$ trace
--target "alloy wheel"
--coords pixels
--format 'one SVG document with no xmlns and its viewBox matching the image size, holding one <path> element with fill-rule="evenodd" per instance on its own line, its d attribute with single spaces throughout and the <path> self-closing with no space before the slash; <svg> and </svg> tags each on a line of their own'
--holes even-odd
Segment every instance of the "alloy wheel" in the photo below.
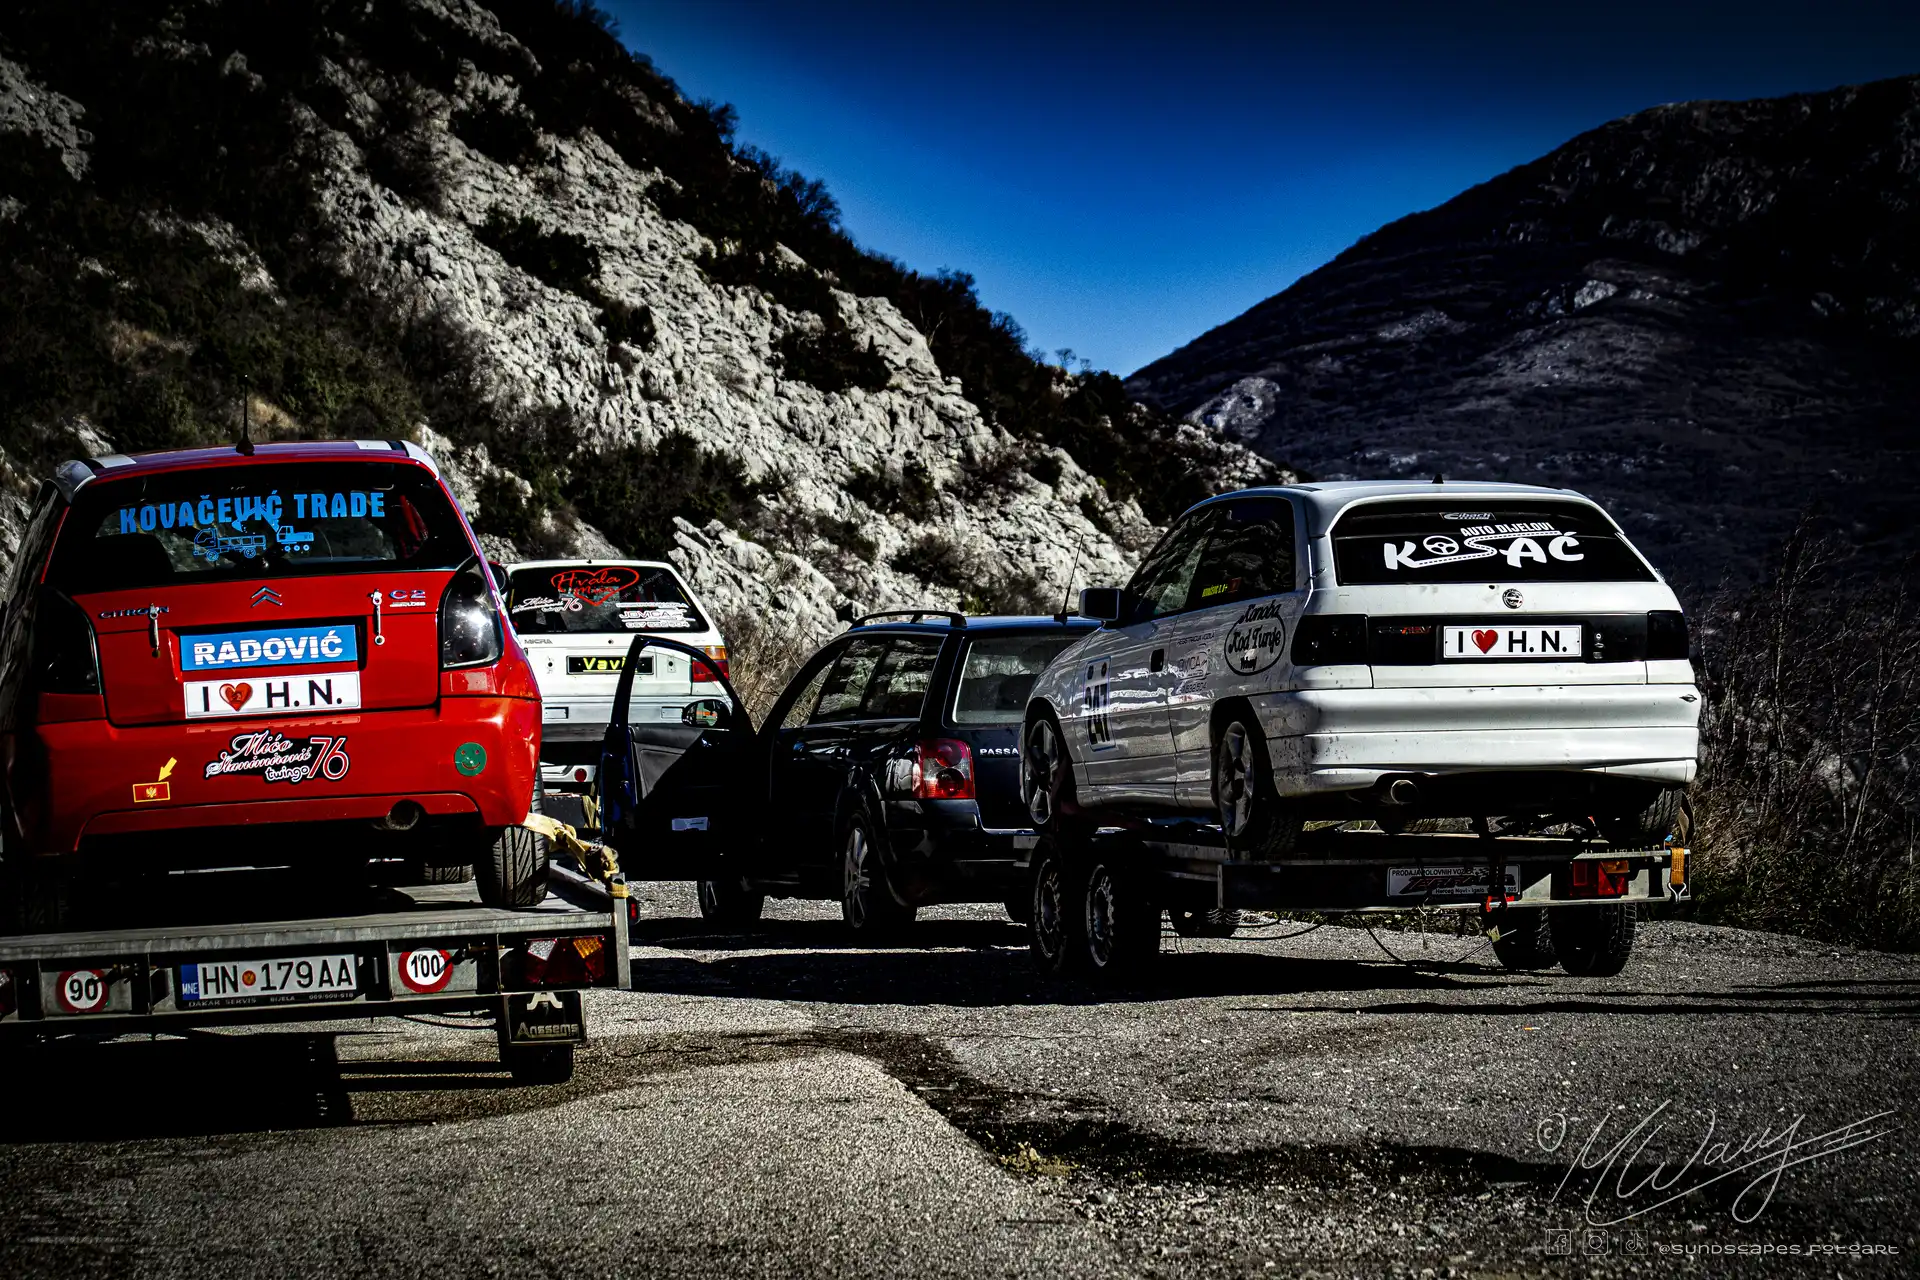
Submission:
<svg viewBox="0 0 1920 1280">
<path fill-rule="evenodd" d="M 1036 825 L 1043 827 L 1054 818 L 1057 777 L 1061 762 L 1060 742 L 1051 721 L 1042 719 L 1036 721 L 1029 730 L 1026 750 L 1022 755 L 1022 782 L 1029 813 Z"/>
<path fill-rule="evenodd" d="M 1244 726 L 1236 721 L 1228 725 L 1221 738 L 1216 757 L 1216 786 L 1217 804 L 1222 825 L 1229 835 L 1241 835 L 1252 820 L 1254 793 L 1254 763 L 1252 746 Z"/>
<path fill-rule="evenodd" d="M 871 898 L 874 889 L 871 861 L 871 846 L 864 827 L 856 822 L 850 829 L 846 842 L 843 892 L 846 923 L 857 930 L 866 926 L 869 921 Z"/>
<path fill-rule="evenodd" d="M 1063 897 L 1064 888 L 1060 861 L 1056 858 L 1048 858 L 1042 865 L 1035 881 L 1035 895 L 1031 928 L 1036 947 L 1048 962 L 1057 962 L 1065 947 L 1065 915 Z"/>
<path fill-rule="evenodd" d="M 1088 959 L 1096 971 L 1103 971 L 1112 963 L 1116 947 L 1115 926 L 1115 887 L 1112 871 L 1102 863 L 1094 867 L 1087 883 L 1084 907 L 1085 913 L 1085 931 Z"/>
</svg>

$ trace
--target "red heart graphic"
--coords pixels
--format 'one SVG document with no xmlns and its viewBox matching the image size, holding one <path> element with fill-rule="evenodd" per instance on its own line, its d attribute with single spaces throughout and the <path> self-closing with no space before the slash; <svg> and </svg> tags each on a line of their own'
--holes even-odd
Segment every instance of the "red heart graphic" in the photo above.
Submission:
<svg viewBox="0 0 1920 1280">
<path fill-rule="evenodd" d="M 637 570 L 628 567 L 610 566 L 590 571 L 577 569 L 555 574 L 551 580 L 557 595 L 570 595 L 589 606 L 601 606 L 613 601 L 622 590 L 638 583 L 640 575 Z"/>
<path fill-rule="evenodd" d="M 223 684 L 219 690 L 221 697 L 237 712 L 245 706 L 253 691 L 249 683 Z"/>
<path fill-rule="evenodd" d="M 1471 638 L 1479 649 L 1484 653 L 1488 652 L 1499 639 L 1498 631 L 1489 629 L 1490 630 L 1476 630 L 1471 634 Z"/>
</svg>

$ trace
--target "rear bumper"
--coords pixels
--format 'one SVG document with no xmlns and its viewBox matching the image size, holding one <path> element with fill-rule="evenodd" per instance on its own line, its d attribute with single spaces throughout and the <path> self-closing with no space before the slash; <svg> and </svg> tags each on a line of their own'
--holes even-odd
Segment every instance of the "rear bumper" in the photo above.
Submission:
<svg viewBox="0 0 1920 1280">
<path fill-rule="evenodd" d="M 1691 684 L 1329 690 L 1281 694 L 1258 700 L 1277 786 L 1285 796 L 1368 789 L 1388 776 L 1503 771 L 1584 772 L 1680 786 L 1694 779 L 1698 747 L 1698 694 Z"/>
<path fill-rule="evenodd" d="M 446 697 L 437 707 L 279 720 L 238 720 L 209 724 L 119 727 L 101 720 L 38 725 L 13 764 L 9 783 L 29 847 L 38 854 L 75 852 L 84 837 L 197 828 L 380 818 L 402 800 L 416 801 L 430 816 L 474 815 L 486 827 L 519 823 L 529 810 L 540 740 L 539 703 L 530 700 L 495 697 Z M 246 741 L 263 732 L 270 735 L 264 745 Z"/>
<path fill-rule="evenodd" d="M 1015 882 L 1036 838 L 1032 831 L 984 829 L 976 803 L 971 801 L 890 801 L 886 806 L 887 839 L 892 858 L 890 873 L 895 890 L 911 904 L 926 905 L 943 901 L 1000 901 Z"/>
</svg>

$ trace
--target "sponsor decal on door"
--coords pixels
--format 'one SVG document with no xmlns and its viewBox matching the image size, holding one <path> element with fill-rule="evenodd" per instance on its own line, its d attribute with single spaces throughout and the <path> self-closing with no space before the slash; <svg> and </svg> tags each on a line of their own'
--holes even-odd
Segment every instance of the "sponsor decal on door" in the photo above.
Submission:
<svg viewBox="0 0 1920 1280">
<path fill-rule="evenodd" d="M 293 712 L 356 709 L 361 706 L 360 672 L 347 671 L 319 675 L 278 678 L 257 676 L 244 680 L 189 681 L 184 684 L 185 712 L 188 719 L 226 717 Z"/>
<path fill-rule="evenodd" d="M 1281 615 L 1284 603 L 1276 598 L 1250 604 L 1228 629 L 1225 641 L 1225 658 L 1230 669 L 1241 675 L 1256 674 L 1274 665 L 1284 653 L 1287 634 Z"/>
</svg>

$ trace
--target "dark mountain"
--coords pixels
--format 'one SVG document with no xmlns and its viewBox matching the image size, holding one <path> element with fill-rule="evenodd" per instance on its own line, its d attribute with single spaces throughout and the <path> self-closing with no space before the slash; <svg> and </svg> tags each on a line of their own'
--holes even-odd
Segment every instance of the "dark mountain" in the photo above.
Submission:
<svg viewBox="0 0 1920 1280">
<path fill-rule="evenodd" d="M 1810 503 L 1826 510 L 1872 563 L 1895 564 L 1914 553 L 1920 493 L 1920 76 L 1751 103 L 1703 102 L 1658 107 L 1613 122 L 1435 208 L 1389 224 L 1281 293 L 1134 374 L 1126 384 L 1135 395 L 1323 477 L 1431 474 L 1573 486 L 1603 500 L 1678 580 L 1695 584 L 1759 573 L 1767 551 Z"/>
</svg>

